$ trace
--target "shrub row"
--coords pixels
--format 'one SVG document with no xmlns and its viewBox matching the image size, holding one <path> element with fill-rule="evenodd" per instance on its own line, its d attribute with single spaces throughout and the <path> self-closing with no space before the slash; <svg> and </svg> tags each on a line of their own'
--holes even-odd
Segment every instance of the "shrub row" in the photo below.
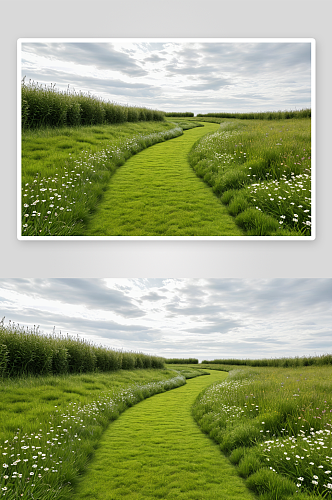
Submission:
<svg viewBox="0 0 332 500">
<path fill-rule="evenodd" d="M 185 359 L 175 358 L 171 358 L 169 359 L 165 359 L 165 363 L 170 364 L 198 364 L 198 359 L 192 358 Z"/>
<path fill-rule="evenodd" d="M 166 112 L 163 114 L 167 117 L 194 117 L 194 113 L 190 112 Z"/>
<path fill-rule="evenodd" d="M 203 117 L 226 118 L 249 119 L 271 120 L 275 120 L 297 118 L 311 118 L 311 108 L 306 109 L 291 111 L 284 111 L 262 112 L 234 113 L 230 113 L 226 112 L 217 113 L 197 114 L 197 117 Z"/>
<path fill-rule="evenodd" d="M 121 123 L 126 122 L 151 121 L 163 121 L 165 116 L 163 112 L 142 107 L 133 107 L 120 105 L 112 102 L 106 102 L 91 95 L 86 93 L 79 93 L 67 91 L 63 92 L 55 90 L 55 84 L 48 87 L 29 81 L 27 84 L 23 78 L 21 88 L 21 116 L 23 129 L 32 129 L 44 127 L 60 127 L 67 126 L 71 127 L 88 125 Z"/>
<path fill-rule="evenodd" d="M 286 368 L 291 367 L 317 366 L 330 365 L 332 364 L 332 354 L 326 354 L 319 356 L 308 356 L 289 358 L 261 359 L 252 360 L 250 359 L 217 359 L 210 361 L 204 360 L 201 364 L 209 364 L 232 365 L 248 366 L 255 367 L 282 367 Z"/>
<path fill-rule="evenodd" d="M 97 371 L 104 372 L 124 369 L 128 370 L 138 368 L 164 368 L 164 359 L 159 357 L 147 355 L 142 353 L 126 352 L 95 345 L 83 339 L 68 336 L 45 335 L 40 333 L 38 328 L 30 329 L 21 327 L 11 322 L 6 327 L 3 319 L 0 325 L 0 376 L 7 377 L 34 375 L 63 374 L 69 373 L 71 374 Z"/>
</svg>

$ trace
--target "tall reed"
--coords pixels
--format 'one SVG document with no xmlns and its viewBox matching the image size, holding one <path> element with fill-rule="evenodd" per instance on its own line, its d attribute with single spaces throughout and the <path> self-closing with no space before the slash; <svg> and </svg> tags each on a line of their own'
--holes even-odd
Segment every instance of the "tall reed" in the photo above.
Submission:
<svg viewBox="0 0 332 500">
<path fill-rule="evenodd" d="M 121 369 L 131 370 L 137 368 L 164 368 L 164 358 L 138 353 L 111 349 L 101 346 L 97 346 L 92 343 L 78 337 L 58 335 L 54 332 L 49 335 L 42 334 L 37 326 L 31 329 L 25 328 L 10 321 L 8 325 L 4 325 L 4 317 L 0 323 L 0 376 L 5 377 L 11 377 L 33 375 L 64 374 L 84 373 L 97 371 L 102 372 L 113 371 Z"/>
<path fill-rule="evenodd" d="M 22 81 L 21 90 L 21 108 L 22 130 L 47 127 L 84 126 L 102 124 L 110 124 L 127 122 L 150 121 L 164 121 L 164 112 L 150 109 L 144 107 L 124 106 L 110 101 L 106 102 L 88 93 L 70 91 L 68 86 L 67 92 L 55 90 L 55 83 L 47 87 L 30 80 L 26 82 L 24 77 Z"/>
</svg>

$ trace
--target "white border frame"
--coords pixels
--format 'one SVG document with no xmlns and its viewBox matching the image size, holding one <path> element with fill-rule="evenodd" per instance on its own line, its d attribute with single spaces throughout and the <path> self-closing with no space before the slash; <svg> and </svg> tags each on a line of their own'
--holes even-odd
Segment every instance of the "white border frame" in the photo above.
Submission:
<svg viewBox="0 0 332 500">
<path fill-rule="evenodd" d="M 21 38 L 17 40 L 17 239 L 21 241 L 50 241 L 54 240 L 79 241 L 136 241 L 140 240 L 147 241 L 151 240 L 160 241 L 197 241 L 201 240 L 212 241 L 234 240 L 238 241 L 259 240 L 270 241 L 308 241 L 316 239 L 316 40 L 312 38 L 170 38 L 124 38 L 117 37 L 113 38 Z M 311 175 L 311 212 L 312 230 L 310 236 L 193 236 L 22 236 L 21 231 L 21 216 L 22 210 L 21 181 L 21 138 L 21 59 L 22 43 L 81 43 L 85 42 L 96 43 L 103 43 L 113 41 L 124 43 L 129 42 L 163 42 L 192 43 L 197 41 L 205 43 L 311 43 Z"/>
</svg>

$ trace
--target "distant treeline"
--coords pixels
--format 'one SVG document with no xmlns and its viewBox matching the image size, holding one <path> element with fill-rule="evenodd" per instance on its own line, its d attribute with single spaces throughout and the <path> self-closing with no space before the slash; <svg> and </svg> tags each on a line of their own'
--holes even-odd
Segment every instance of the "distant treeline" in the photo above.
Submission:
<svg viewBox="0 0 332 500">
<path fill-rule="evenodd" d="M 205 117 L 226 118 L 249 119 L 272 120 L 286 119 L 297 118 L 311 118 L 311 109 L 302 109 L 304 110 L 286 111 L 260 112 L 236 113 L 231 113 L 225 112 L 217 113 L 197 114 L 197 117 Z"/>
<path fill-rule="evenodd" d="M 33 129 L 43 127 L 64 127 L 62 126 L 74 127 L 87 125 L 110 124 L 127 122 L 150 121 L 163 121 L 165 116 L 163 112 L 142 107 L 133 107 L 116 104 L 112 102 L 105 102 L 97 98 L 85 93 L 68 92 L 63 92 L 55 90 L 55 84 L 48 87 L 29 81 L 27 84 L 23 78 L 21 88 L 21 105 L 22 129 Z"/>
<path fill-rule="evenodd" d="M 165 359 L 165 362 L 168 364 L 198 364 L 198 359 L 191 358 L 185 359 L 173 358 L 169 358 L 171 359 Z"/>
<path fill-rule="evenodd" d="M 204 364 L 236 365 L 258 367 L 291 367 L 316 366 L 328 365 L 332 364 L 332 354 L 325 354 L 325 355 L 309 357 L 280 358 L 270 359 L 258 359 L 254 360 L 246 359 L 247 360 L 239 359 L 218 359 L 210 361 L 205 360 L 201 362 Z"/>
<path fill-rule="evenodd" d="M 163 114 L 167 117 L 194 117 L 194 113 L 190 112 L 166 112 Z"/>
<path fill-rule="evenodd" d="M 164 359 L 159 357 L 147 355 L 142 353 L 126 352 L 111 349 L 101 346 L 96 346 L 84 340 L 70 336 L 42 335 L 37 328 L 31 329 L 26 329 L 10 322 L 8 326 L 4 326 L 4 319 L 0 324 L 0 376 L 5 377 L 27 376 L 32 375 L 71 374 L 97 371 L 101 372 L 114 371 L 122 369 L 149 368 L 164 368 Z"/>
</svg>

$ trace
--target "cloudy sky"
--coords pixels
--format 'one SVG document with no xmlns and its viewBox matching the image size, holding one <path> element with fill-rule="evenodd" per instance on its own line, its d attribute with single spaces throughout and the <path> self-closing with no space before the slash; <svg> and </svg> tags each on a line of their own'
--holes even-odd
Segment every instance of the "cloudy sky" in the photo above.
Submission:
<svg viewBox="0 0 332 500">
<path fill-rule="evenodd" d="M 23 326 L 39 326 L 44 335 L 52 333 L 54 326 L 56 333 L 78 335 L 98 345 L 169 357 L 194 357 L 200 360 L 232 357 L 253 359 L 325 354 L 332 351 L 332 279 L 67 279 L 0 279 L 0 312 L 7 326 L 10 320 Z"/>
<path fill-rule="evenodd" d="M 188 111 L 196 113 L 289 110 L 311 108 L 311 43 L 291 40 L 283 41 L 240 40 L 176 39 L 142 39 L 74 40 L 52 39 L 30 40 L 22 39 L 20 43 L 19 60 L 22 78 L 48 85 L 55 83 L 58 90 L 70 89 L 79 92 L 89 92 L 103 100 L 167 111 Z"/>
</svg>

